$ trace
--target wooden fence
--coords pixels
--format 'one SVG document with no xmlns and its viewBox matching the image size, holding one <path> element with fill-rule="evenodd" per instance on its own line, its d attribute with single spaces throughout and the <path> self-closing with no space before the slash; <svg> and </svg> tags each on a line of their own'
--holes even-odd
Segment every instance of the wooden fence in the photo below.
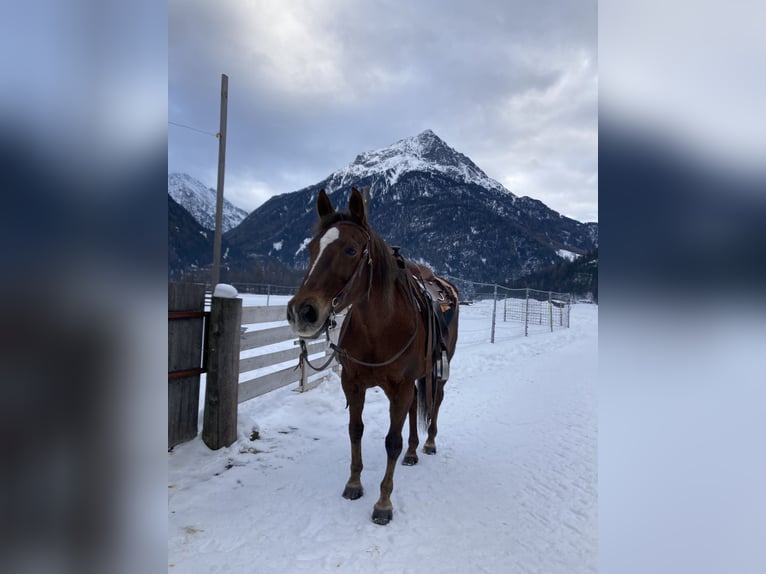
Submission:
<svg viewBox="0 0 766 574">
<path fill-rule="evenodd" d="M 237 408 L 242 402 L 297 382 L 296 391 L 305 391 L 317 385 L 329 375 L 331 367 L 319 372 L 306 365 L 298 366 L 299 346 L 287 322 L 285 306 L 255 307 L 242 307 L 242 299 L 211 296 L 207 301 L 202 286 L 171 282 L 169 286 L 169 316 L 168 347 L 169 353 L 168 448 L 196 437 L 198 424 L 200 374 L 206 373 L 205 394 L 202 439 L 212 450 L 231 445 L 237 439 Z M 328 347 L 324 339 L 308 345 L 309 355 L 314 361 L 324 363 Z M 319 373 L 325 374 L 308 380 Z"/>
<path fill-rule="evenodd" d="M 242 334 L 240 345 L 241 356 L 239 366 L 240 374 L 266 369 L 288 362 L 292 362 L 288 366 L 263 374 L 259 374 L 239 383 L 239 404 L 297 381 L 298 385 L 296 390 L 304 391 L 317 385 L 321 380 L 309 383 L 308 378 L 318 372 L 307 366 L 296 370 L 300 351 L 295 337 L 286 321 L 286 306 L 243 307 L 242 316 L 242 325 L 253 326 Z M 326 354 L 328 347 L 326 340 L 322 339 L 308 345 L 309 355 Z M 283 322 L 286 324 L 261 328 L 262 324 Z M 249 356 L 241 357 L 256 349 L 262 352 Z"/>
</svg>

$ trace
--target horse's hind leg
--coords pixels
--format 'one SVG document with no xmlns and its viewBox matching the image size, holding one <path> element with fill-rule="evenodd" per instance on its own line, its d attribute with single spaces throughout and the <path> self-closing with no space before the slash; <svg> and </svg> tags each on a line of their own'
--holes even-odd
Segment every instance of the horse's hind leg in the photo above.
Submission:
<svg viewBox="0 0 766 574">
<path fill-rule="evenodd" d="M 437 422 L 440 406 L 442 402 L 444 394 L 444 385 L 447 382 L 438 378 L 435 383 L 437 388 L 433 413 L 428 429 L 428 436 L 424 444 L 423 451 L 426 454 L 435 454 L 437 451 L 435 441 L 436 436 L 438 431 Z"/>
<path fill-rule="evenodd" d="M 409 433 L 408 448 L 402 461 L 403 465 L 411 466 L 417 464 L 418 460 L 417 449 L 419 442 L 417 427 L 417 387 L 414 387 L 414 393 L 412 403 L 409 410 Z"/>
</svg>

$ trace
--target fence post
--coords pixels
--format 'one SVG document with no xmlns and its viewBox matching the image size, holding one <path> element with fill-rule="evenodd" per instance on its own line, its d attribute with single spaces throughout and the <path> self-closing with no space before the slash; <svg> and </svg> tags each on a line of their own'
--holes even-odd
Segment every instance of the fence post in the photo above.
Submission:
<svg viewBox="0 0 766 574">
<path fill-rule="evenodd" d="M 242 300 L 238 298 L 227 298 L 214 296 L 211 303 L 210 322 L 207 350 L 207 378 L 202 438 L 206 445 L 213 450 L 230 445 L 237 439 L 237 414 L 242 305 Z"/>
<path fill-rule="evenodd" d="M 553 332 L 553 315 L 552 296 L 552 292 L 549 292 L 549 315 L 550 331 Z"/>
<path fill-rule="evenodd" d="M 495 283 L 494 287 L 493 304 L 492 320 L 491 335 L 491 343 L 494 343 L 495 337 L 496 310 L 497 304 L 497 286 Z"/>
<path fill-rule="evenodd" d="M 504 297 L 504 322 L 508 321 L 507 320 L 507 312 L 508 300 L 508 296 Z"/>
<path fill-rule="evenodd" d="M 329 344 L 330 343 L 338 345 L 340 333 L 343 323 L 346 318 L 345 314 L 337 318 L 338 328 L 334 329 L 330 331 L 330 341 L 328 344 L 327 354 L 328 356 L 333 353 L 333 351 Z M 335 372 L 339 377 L 341 374 L 341 367 L 340 363 L 336 360 L 332 367 L 333 372 Z"/>
<path fill-rule="evenodd" d="M 271 286 L 269 283 L 267 286 L 267 299 L 266 306 L 269 306 L 270 302 L 270 298 Z"/>
<path fill-rule="evenodd" d="M 307 369 L 305 361 L 301 360 L 299 364 L 300 368 L 299 391 L 301 392 L 305 392 L 307 384 Z"/>
<path fill-rule="evenodd" d="M 526 288 L 525 315 L 525 337 L 528 336 L 528 330 L 529 308 L 529 288 Z"/>
<path fill-rule="evenodd" d="M 168 372 L 188 371 L 189 376 L 176 376 L 168 379 L 168 448 L 192 439 L 197 435 L 198 423 L 200 380 L 200 367 L 202 356 L 203 334 L 203 316 L 168 320 Z M 204 309 L 205 293 L 205 285 L 172 282 L 168 286 L 168 313 L 179 312 L 202 313 Z"/>
<path fill-rule="evenodd" d="M 563 327 L 564 325 L 565 302 L 562 296 L 562 304 L 560 308 L 559 307 L 560 319 L 560 326 Z"/>
</svg>

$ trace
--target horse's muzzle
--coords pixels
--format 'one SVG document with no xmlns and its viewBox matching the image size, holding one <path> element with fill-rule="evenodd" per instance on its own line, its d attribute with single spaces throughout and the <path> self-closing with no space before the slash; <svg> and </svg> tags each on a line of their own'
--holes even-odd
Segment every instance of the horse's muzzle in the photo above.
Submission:
<svg viewBox="0 0 766 574">
<path fill-rule="evenodd" d="M 302 338 L 316 338 L 321 332 L 327 320 L 328 312 L 324 312 L 315 304 L 310 301 L 298 301 L 294 298 L 289 301 L 287 308 L 287 320 L 291 326 L 295 334 Z"/>
</svg>

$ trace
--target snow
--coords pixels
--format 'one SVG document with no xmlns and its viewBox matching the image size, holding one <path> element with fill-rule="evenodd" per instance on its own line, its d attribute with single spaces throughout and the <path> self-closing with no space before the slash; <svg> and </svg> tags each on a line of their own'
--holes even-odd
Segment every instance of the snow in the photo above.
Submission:
<svg viewBox="0 0 766 574">
<path fill-rule="evenodd" d="M 574 305 L 569 328 L 530 330 L 530 337 L 523 337 L 523 323 L 497 323 L 495 344 L 490 344 L 492 301 L 485 301 L 461 308 L 459 341 L 440 416 L 436 456 L 421 455 L 416 467 L 397 466 L 393 496 L 394 518 L 388 526 L 377 526 L 369 520 L 385 465 L 384 437 L 388 426 L 388 401 L 378 388 L 367 392 L 363 443 L 365 496 L 354 502 L 341 498 L 350 460 L 345 401 L 337 375 L 308 393 L 298 394 L 287 387 L 240 405 L 238 439 L 231 447 L 211 452 L 199 437 L 168 452 L 169 572 L 283 573 L 516 572 L 576 573 L 596 571 L 597 506 L 596 395 L 598 305 Z"/>
<path fill-rule="evenodd" d="M 389 146 L 362 153 L 348 166 L 330 175 L 328 186 L 330 190 L 341 189 L 366 177 L 384 174 L 388 186 L 394 186 L 401 176 L 412 171 L 439 172 L 466 183 L 472 183 L 507 194 L 512 195 L 502 184 L 489 177 L 466 157 L 447 145 L 432 130 L 426 130 L 419 135 L 400 140 Z M 442 150 L 446 152 L 442 159 L 449 163 L 440 163 L 427 156 L 435 150 Z"/>
<path fill-rule="evenodd" d="M 201 226 L 209 230 L 215 230 L 215 217 L 217 198 L 216 191 L 187 174 L 173 173 L 168 175 L 168 193 L 173 199 L 188 211 Z M 227 198 L 224 198 L 222 217 L 222 228 L 224 233 L 236 226 L 247 216 L 247 212 L 229 202 Z"/>
<path fill-rule="evenodd" d="M 273 248 L 275 251 L 279 251 L 282 249 L 283 245 L 283 240 L 280 240 L 280 241 L 273 243 Z"/>
<path fill-rule="evenodd" d="M 572 261 L 581 256 L 580 255 L 571 251 L 563 249 L 556 250 L 556 252 L 559 257 Z"/>
<path fill-rule="evenodd" d="M 306 249 L 308 245 L 311 241 L 313 237 L 307 237 L 302 241 L 299 247 L 295 253 L 296 256 Z"/>
<path fill-rule="evenodd" d="M 215 287 L 213 293 L 213 297 L 224 298 L 236 298 L 238 295 L 236 288 L 229 284 L 222 283 L 218 283 Z"/>
</svg>

